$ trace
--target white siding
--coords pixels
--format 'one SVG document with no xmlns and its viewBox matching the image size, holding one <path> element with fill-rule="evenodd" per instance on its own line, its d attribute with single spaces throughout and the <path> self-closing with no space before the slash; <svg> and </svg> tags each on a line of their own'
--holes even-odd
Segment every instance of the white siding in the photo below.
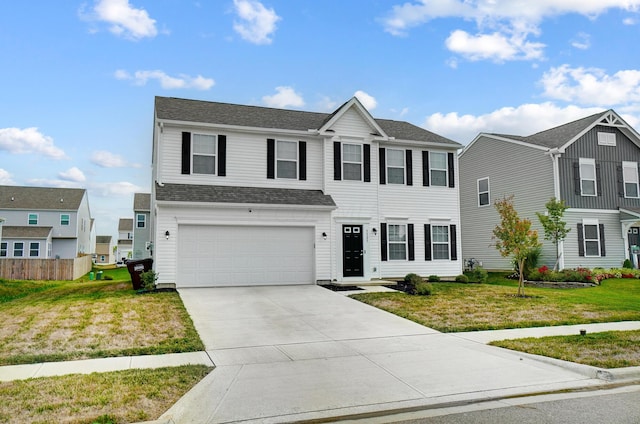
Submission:
<svg viewBox="0 0 640 424">
<path fill-rule="evenodd" d="M 340 119 L 335 122 L 330 128 L 337 134 L 349 137 L 371 137 L 372 128 L 362 115 L 358 112 L 356 108 L 352 107 L 340 116 Z"/>
</svg>

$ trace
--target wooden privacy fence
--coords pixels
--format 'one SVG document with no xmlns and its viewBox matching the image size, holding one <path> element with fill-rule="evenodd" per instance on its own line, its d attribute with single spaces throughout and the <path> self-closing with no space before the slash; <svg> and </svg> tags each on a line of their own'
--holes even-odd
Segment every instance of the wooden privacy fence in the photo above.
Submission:
<svg viewBox="0 0 640 424">
<path fill-rule="evenodd" d="M 0 259 L 0 278 L 14 280 L 74 280 L 79 278 L 91 271 L 92 265 L 91 256 L 83 256 L 72 259 L 24 259 L 6 258 Z"/>
</svg>

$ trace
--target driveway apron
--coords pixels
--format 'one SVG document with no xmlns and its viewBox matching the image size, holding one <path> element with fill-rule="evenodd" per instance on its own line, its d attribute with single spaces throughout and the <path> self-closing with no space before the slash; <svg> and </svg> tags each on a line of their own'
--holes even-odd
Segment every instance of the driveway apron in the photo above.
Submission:
<svg viewBox="0 0 640 424">
<path fill-rule="evenodd" d="M 427 407 L 450 403 L 485 400 L 515 395 L 596 385 L 602 383 L 570 370 L 449 334 L 444 334 L 317 286 L 272 286 L 262 287 L 180 289 L 179 292 L 216 368 L 162 417 L 177 422 L 208 423 L 243 422 L 286 422 L 327 419 Z"/>
</svg>

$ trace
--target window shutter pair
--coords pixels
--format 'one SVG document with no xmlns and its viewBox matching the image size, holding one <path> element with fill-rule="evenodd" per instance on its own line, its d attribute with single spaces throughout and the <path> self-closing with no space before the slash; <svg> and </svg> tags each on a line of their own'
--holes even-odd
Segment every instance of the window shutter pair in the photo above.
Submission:
<svg viewBox="0 0 640 424">
<path fill-rule="evenodd" d="M 341 142 L 333 142 L 334 180 L 342 180 L 342 163 L 341 146 Z M 363 144 L 363 178 L 364 182 L 371 182 L 370 171 L 370 144 Z"/>
<path fill-rule="evenodd" d="M 580 257 L 585 257 L 584 235 L 583 230 L 583 226 L 582 222 L 577 224 L 578 246 L 578 252 Z M 604 224 L 598 224 L 599 230 L 600 254 L 602 257 L 606 256 L 605 241 L 604 228 Z"/>
<path fill-rule="evenodd" d="M 191 174 L 191 132 L 182 132 L 182 142 L 181 173 L 185 175 Z M 226 176 L 226 135 L 217 135 L 216 139 L 217 143 L 217 176 Z"/>
<path fill-rule="evenodd" d="M 574 162 L 573 165 L 574 189 L 575 195 L 582 195 L 581 185 L 580 166 L 579 162 Z M 597 196 L 602 196 L 601 170 L 600 164 L 596 162 L 595 167 L 596 186 Z"/>
<path fill-rule="evenodd" d="M 449 226 L 449 234 L 450 260 L 455 261 L 457 260 L 457 240 L 456 225 L 453 224 Z M 431 229 L 431 224 L 424 224 L 425 248 L 425 261 L 431 261 L 432 259 Z"/>
<path fill-rule="evenodd" d="M 410 186 L 413 184 L 412 159 L 412 150 L 408 148 L 405 152 L 405 171 L 406 185 Z M 379 168 L 380 184 L 382 185 L 386 184 L 386 149 L 381 147 L 379 150 Z"/>
<path fill-rule="evenodd" d="M 275 139 L 267 139 L 267 179 L 275 179 L 275 168 L 276 164 L 275 149 Z M 306 141 L 298 141 L 298 174 L 299 180 L 306 180 Z"/>
<path fill-rule="evenodd" d="M 415 261 L 414 231 L 414 224 L 407 224 L 407 245 L 408 249 L 407 256 L 409 261 Z M 387 223 L 381 223 L 381 261 L 388 261 L 388 246 L 387 227 Z"/>
<path fill-rule="evenodd" d="M 450 188 L 455 188 L 455 160 L 454 153 L 450 152 L 447 155 L 448 184 Z M 423 186 L 430 186 L 430 176 L 429 155 L 429 151 L 422 151 L 422 160 L 423 182 Z"/>
</svg>

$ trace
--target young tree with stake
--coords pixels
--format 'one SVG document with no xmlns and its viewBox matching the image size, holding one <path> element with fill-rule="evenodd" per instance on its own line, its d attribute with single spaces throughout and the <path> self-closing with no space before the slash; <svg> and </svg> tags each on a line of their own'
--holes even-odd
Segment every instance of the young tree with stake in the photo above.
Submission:
<svg viewBox="0 0 640 424">
<path fill-rule="evenodd" d="M 556 250 L 556 261 L 552 270 L 556 271 L 559 263 L 560 257 L 559 245 L 566 237 L 571 228 L 567 228 L 567 223 L 562 220 L 565 211 L 568 207 L 563 200 L 558 200 L 553 196 L 545 205 L 548 213 L 544 214 L 537 212 L 536 213 L 544 229 L 545 234 L 544 238 L 553 242 Z"/>
</svg>

